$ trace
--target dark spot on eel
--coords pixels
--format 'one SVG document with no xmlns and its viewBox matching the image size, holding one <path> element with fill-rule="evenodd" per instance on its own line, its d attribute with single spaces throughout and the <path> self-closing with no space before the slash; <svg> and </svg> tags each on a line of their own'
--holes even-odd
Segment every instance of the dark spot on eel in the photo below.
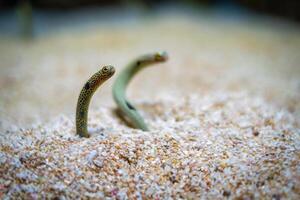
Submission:
<svg viewBox="0 0 300 200">
<path fill-rule="evenodd" d="M 136 110 L 130 103 L 126 101 L 126 105 L 132 110 Z"/>
<path fill-rule="evenodd" d="M 80 111 L 80 116 L 83 117 L 84 115 L 84 111 Z"/>
<path fill-rule="evenodd" d="M 89 82 L 87 82 L 84 87 L 87 91 L 90 87 L 90 86 Z"/>
</svg>

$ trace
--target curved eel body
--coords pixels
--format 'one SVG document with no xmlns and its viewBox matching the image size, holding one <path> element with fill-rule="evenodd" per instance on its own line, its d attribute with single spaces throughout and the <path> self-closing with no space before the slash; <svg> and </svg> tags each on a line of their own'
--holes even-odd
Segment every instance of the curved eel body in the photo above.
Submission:
<svg viewBox="0 0 300 200">
<path fill-rule="evenodd" d="M 87 129 L 88 113 L 89 104 L 92 97 L 95 92 L 100 85 L 107 80 L 114 74 L 115 70 L 116 69 L 112 66 L 104 66 L 101 70 L 94 74 L 85 84 L 80 93 L 77 104 L 76 113 L 76 133 L 83 137 L 90 137 L 90 136 Z"/>
<path fill-rule="evenodd" d="M 120 72 L 119 76 L 116 79 L 113 85 L 113 97 L 121 112 L 124 116 L 123 117 L 127 119 L 131 122 L 133 126 L 140 129 L 144 131 L 148 131 L 149 130 L 143 119 L 136 109 L 126 98 L 125 89 L 126 91 L 127 86 L 135 74 L 139 72 L 143 68 L 152 64 L 164 62 L 168 59 L 168 56 L 166 52 L 159 52 L 157 53 L 156 53 L 144 55 L 140 57 L 128 65 L 124 70 Z"/>
</svg>

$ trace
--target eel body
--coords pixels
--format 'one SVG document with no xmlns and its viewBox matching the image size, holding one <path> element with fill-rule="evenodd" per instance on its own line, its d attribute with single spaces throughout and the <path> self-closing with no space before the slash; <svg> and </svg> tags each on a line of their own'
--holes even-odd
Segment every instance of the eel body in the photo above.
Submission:
<svg viewBox="0 0 300 200">
<path fill-rule="evenodd" d="M 127 100 L 126 95 L 126 89 L 129 83 L 132 79 L 136 73 L 137 73 L 142 69 L 149 65 L 164 62 L 169 58 L 166 52 L 156 52 L 158 53 L 148 54 L 144 55 L 138 58 L 123 69 L 117 77 L 113 85 L 113 98 L 121 112 L 123 118 L 127 119 L 135 128 L 138 128 L 144 131 L 148 131 L 149 130 L 143 119 L 135 107 Z"/>
<path fill-rule="evenodd" d="M 100 85 L 111 77 L 112 77 L 116 69 L 112 66 L 104 66 L 101 70 L 94 74 L 85 84 L 80 93 L 77 104 L 76 113 L 76 133 L 83 137 L 89 137 L 90 135 L 88 132 L 87 126 L 88 118 L 88 111 L 90 102 L 93 95 L 97 89 Z"/>
</svg>

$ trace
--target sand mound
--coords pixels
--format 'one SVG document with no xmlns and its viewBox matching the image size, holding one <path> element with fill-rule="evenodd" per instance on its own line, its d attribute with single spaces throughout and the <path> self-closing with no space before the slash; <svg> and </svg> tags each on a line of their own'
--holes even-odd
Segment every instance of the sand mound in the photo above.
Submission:
<svg viewBox="0 0 300 200">
<path fill-rule="evenodd" d="M 194 198 L 198 197 L 213 198 L 231 197 L 236 198 L 299 198 L 299 150 L 300 146 L 299 123 L 289 112 L 271 106 L 261 98 L 254 98 L 244 93 L 236 93 L 226 94 L 220 92 L 201 96 L 193 95 L 178 99 L 170 98 L 158 99 L 153 102 L 145 102 L 139 106 L 145 111 L 144 115 L 151 128 L 151 132 L 145 132 L 129 128 L 121 123 L 115 115 L 113 109 L 108 107 L 93 111 L 90 116 L 90 130 L 92 137 L 88 139 L 79 138 L 75 133 L 74 126 L 74 120 L 64 116 L 59 117 L 51 123 L 38 126 L 32 129 L 6 133 L 1 139 L 2 147 L 0 157 L 1 170 L 2 176 L 1 181 L 2 193 L 14 197 L 20 196 L 30 198 L 52 197 L 69 198 L 87 197 L 97 198 L 110 197 L 123 199 L 128 198 L 146 198 L 165 199 L 171 197 L 176 199 L 181 198 Z M 146 114 L 146 110 L 153 111 Z"/>
</svg>

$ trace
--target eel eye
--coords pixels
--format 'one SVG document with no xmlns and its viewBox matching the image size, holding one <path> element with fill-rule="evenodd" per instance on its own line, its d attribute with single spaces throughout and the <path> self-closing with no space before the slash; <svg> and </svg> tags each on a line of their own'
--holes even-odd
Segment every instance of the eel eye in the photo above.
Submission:
<svg viewBox="0 0 300 200">
<path fill-rule="evenodd" d="M 106 67 L 103 67 L 102 71 L 104 72 L 108 72 L 109 68 L 108 70 L 108 67 L 104 66 Z"/>
<path fill-rule="evenodd" d="M 155 56 L 155 60 L 160 60 L 162 56 L 161 55 L 160 53 L 156 53 Z"/>
</svg>

